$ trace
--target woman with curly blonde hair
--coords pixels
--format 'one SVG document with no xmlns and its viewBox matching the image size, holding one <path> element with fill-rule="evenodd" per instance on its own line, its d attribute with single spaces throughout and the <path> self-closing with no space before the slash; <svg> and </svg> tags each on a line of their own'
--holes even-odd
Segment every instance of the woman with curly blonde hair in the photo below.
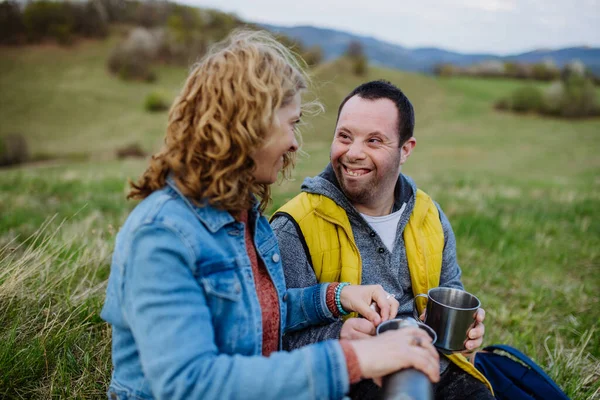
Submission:
<svg viewBox="0 0 600 400">
<path fill-rule="evenodd" d="M 395 315 L 399 304 L 378 286 L 346 286 L 336 283 L 286 290 L 277 241 L 262 212 L 270 199 L 269 185 L 275 182 L 280 171 L 286 176 L 292 167 L 299 137 L 296 127 L 302 114 L 301 94 L 309 80 L 295 57 L 267 33 L 241 31 L 214 48 L 192 71 L 171 109 L 164 148 L 153 156 L 149 166 L 127 197 L 143 199 L 130 214 L 117 237 L 102 316 L 112 327 L 112 356 L 114 369 L 108 393 L 110 399 L 144 398 L 193 399 L 343 398 L 351 383 L 363 378 L 377 378 L 410 365 L 424 371 L 433 379 L 437 379 L 437 354 L 423 331 L 407 329 L 364 340 L 321 342 L 291 353 L 280 351 L 282 334 L 332 320 L 349 311 L 357 311 L 376 324 Z M 373 301 L 379 306 L 379 314 L 369 307 Z M 409 345 L 416 340 L 421 346 Z"/>
</svg>

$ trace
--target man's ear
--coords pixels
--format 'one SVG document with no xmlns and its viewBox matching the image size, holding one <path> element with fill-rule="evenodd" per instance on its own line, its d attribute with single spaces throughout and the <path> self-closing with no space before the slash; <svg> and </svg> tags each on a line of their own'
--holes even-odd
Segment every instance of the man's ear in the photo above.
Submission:
<svg viewBox="0 0 600 400">
<path fill-rule="evenodd" d="M 416 145 L 416 138 L 412 137 L 405 141 L 405 142 L 401 147 L 401 156 L 400 165 L 403 165 L 407 160 L 409 156 L 410 156 Z"/>
</svg>

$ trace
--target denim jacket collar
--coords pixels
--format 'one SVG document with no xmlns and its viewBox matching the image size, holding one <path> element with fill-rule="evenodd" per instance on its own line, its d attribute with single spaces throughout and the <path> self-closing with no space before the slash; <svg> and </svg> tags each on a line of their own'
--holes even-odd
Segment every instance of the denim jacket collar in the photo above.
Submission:
<svg viewBox="0 0 600 400">
<path fill-rule="evenodd" d="M 178 195 L 195 214 L 211 233 L 215 233 L 226 225 L 235 222 L 235 218 L 227 211 L 212 206 L 205 200 L 202 201 L 203 206 L 199 207 L 194 204 L 179 190 L 175 181 L 171 175 L 169 175 L 166 180 L 168 186 Z M 259 203 L 255 197 L 255 201 L 252 210 L 254 214 L 258 212 Z"/>
</svg>

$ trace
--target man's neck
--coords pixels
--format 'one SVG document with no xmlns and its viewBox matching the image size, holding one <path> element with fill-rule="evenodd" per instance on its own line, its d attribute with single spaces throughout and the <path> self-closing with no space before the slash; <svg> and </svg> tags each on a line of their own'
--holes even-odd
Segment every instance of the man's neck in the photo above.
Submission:
<svg viewBox="0 0 600 400">
<path fill-rule="evenodd" d="M 379 216 L 383 216 L 391 214 L 393 210 L 394 200 L 394 194 L 393 192 L 389 195 L 384 197 L 384 200 L 377 199 L 367 204 L 352 203 L 359 213 L 375 217 Z"/>
</svg>

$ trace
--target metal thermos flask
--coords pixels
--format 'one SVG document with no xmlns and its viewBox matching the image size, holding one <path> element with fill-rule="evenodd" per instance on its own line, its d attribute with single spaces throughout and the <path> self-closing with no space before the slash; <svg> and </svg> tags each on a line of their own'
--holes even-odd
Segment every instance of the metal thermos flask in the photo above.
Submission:
<svg viewBox="0 0 600 400">
<path fill-rule="evenodd" d="M 382 391 L 381 400 L 433 400 L 433 389 L 428 377 L 420 371 L 411 368 L 402 370 L 386 376 L 382 380 Z M 388 330 L 397 329 L 401 329 L 407 327 L 419 327 L 427 331 L 431 335 L 431 331 L 424 327 L 412 318 L 406 318 L 387 321 L 378 327 L 377 334 L 380 334 Z"/>
</svg>

